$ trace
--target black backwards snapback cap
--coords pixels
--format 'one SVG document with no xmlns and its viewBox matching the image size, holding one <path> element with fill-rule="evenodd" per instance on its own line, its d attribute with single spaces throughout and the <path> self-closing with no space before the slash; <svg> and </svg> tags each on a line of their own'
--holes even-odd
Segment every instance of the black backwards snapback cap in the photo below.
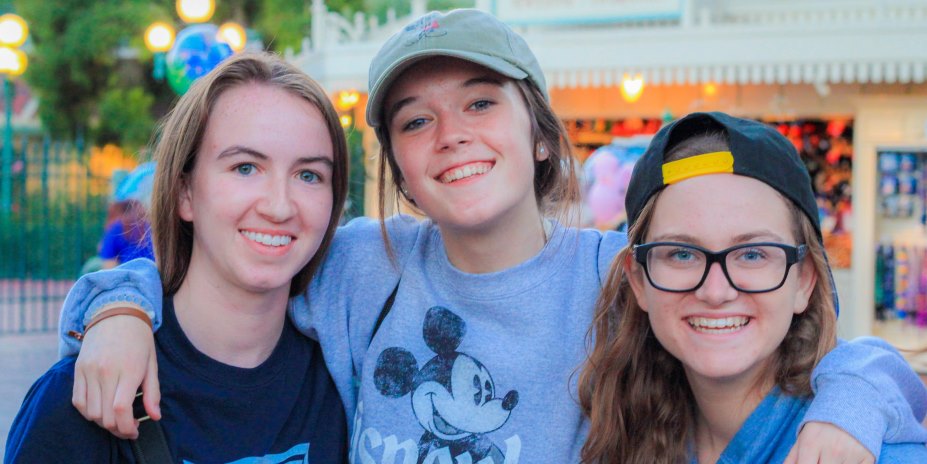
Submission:
<svg viewBox="0 0 927 464">
<path fill-rule="evenodd" d="M 734 117 L 720 112 L 692 113 L 662 128 L 654 137 L 648 148 L 635 165 L 625 201 L 629 224 L 634 224 L 647 201 L 656 193 L 668 185 L 695 176 L 718 173 L 731 173 L 754 178 L 772 187 L 798 206 L 811 221 L 817 233 L 819 240 L 823 243 L 817 206 L 809 174 L 792 143 L 773 128 L 763 123 Z M 665 154 L 679 142 L 693 135 L 721 131 L 726 133 L 730 151 L 702 154 L 664 164 Z"/>
<path fill-rule="evenodd" d="M 724 173 L 731 173 L 754 178 L 770 186 L 797 205 L 813 224 L 819 241 L 823 244 L 816 200 L 812 188 L 810 176 L 797 151 L 790 141 L 770 126 L 760 122 L 738 118 L 718 112 L 690 114 L 662 128 L 653 138 L 650 145 L 634 167 L 627 193 L 625 203 L 629 225 L 633 225 L 639 217 L 644 206 L 652 196 L 670 184 L 701 175 Z M 708 153 L 664 163 L 666 153 L 681 141 L 693 135 L 721 131 L 726 134 L 730 151 Z M 835 308 L 839 315 L 839 304 L 836 289 L 829 265 L 828 271 Z"/>
</svg>

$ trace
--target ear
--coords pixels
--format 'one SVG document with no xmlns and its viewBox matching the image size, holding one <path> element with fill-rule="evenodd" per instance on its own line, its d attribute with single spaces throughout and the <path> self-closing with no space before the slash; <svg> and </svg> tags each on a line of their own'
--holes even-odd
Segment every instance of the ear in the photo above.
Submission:
<svg viewBox="0 0 927 464">
<path fill-rule="evenodd" d="M 548 159 L 549 155 L 547 149 L 543 143 L 538 143 L 535 152 L 535 161 L 543 161 Z"/>
<path fill-rule="evenodd" d="M 812 257 L 808 255 L 797 265 L 798 277 L 798 290 L 795 294 L 793 312 L 795 314 L 802 314 L 807 308 L 817 282 L 818 276 L 816 272 Z"/>
<path fill-rule="evenodd" d="M 389 347 L 379 354 L 374 374 L 374 381 L 375 385 L 382 395 L 394 398 L 398 398 L 412 391 L 414 384 L 414 377 L 418 371 L 417 362 L 411 353 L 399 347 Z"/>
<path fill-rule="evenodd" d="M 189 180 L 189 175 L 185 175 L 181 180 L 182 185 L 179 192 L 178 205 L 178 214 L 184 221 L 193 222 L 193 217 L 192 194 Z"/>
<path fill-rule="evenodd" d="M 639 263 L 634 260 L 633 253 L 629 252 L 625 257 L 624 263 L 621 264 L 624 266 L 624 272 L 633 292 L 639 307 L 645 312 L 648 312 L 648 305 L 645 296 L 646 277 L 644 275 L 644 270 Z"/>
</svg>

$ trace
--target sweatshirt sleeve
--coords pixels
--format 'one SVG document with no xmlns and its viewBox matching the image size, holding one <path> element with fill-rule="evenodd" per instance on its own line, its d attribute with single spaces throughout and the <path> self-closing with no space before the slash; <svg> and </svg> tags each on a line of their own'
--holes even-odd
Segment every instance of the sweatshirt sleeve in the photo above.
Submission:
<svg viewBox="0 0 927 464">
<path fill-rule="evenodd" d="M 812 374 L 812 386 L 815 396 L 801 425 L 813 421 L 833 424 L 850 434 L 865 446 L 878 460 L 883 443 L 927 443 L 927 431 L 921 424 L 927 410 L 927 391 L 917 375 L 897 350 L 885 341 L 875 337 L 862 337 L 850 342 L 840 341 L 834 349 L 824 357 Z"/>
<path fill-rule="evenodd" d="M 605 282 L 614 260 L 619 252 L 628 244 L 627 235 L 622 232 L 609 231 L 604 233 L 600 242 L 598 262 L 599 281 L 601 286 Z"/>
<path fill-rule="evenodd" d="M 163 293 L 159 273 L 154 262 L 143 257 L 128 262 L 113 269 L 95 272 L 82 276 L 70 290 L 64 302 L 59 321 L 59 355 L 63 357 L 76 355 L 80 348 L 80 342 L 68 335 L 70 331 L 81 332 L 92 315 L 103 306 L 122 302 L 134 304 L 145 310 L 152 319 L 155 330 L 160 326 Z"/>
</svg>

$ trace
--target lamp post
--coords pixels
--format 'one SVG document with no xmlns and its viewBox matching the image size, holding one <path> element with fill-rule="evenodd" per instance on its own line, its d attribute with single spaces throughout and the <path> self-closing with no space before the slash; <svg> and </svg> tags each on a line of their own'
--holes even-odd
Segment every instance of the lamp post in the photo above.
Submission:
<svg viewBox="0 0 927 464">
<path fill-rule="evenodd" d="M 11 79 L 24 73 L 28 64 L 27 58 L 24 52 L 18 48 L 24 43 L 28 35 L 28 27 L 26 23 L 20 16 L 10 13 L 0 16 L 0 73 L 3 77 L 5 116 L 5 126 L 3 135 L 2 162 L 2 188 L 0 192 L 0 211 L 7 213 L 11 212 L 12 200 L 12 145 L 13 141 L 12 124 L 13 86 Z"/>
<path fill-rule="evenodd" d="M 163 81 L 166 74 L 170 85 L 178 94 L 184 93 L 190 82 L 201 74 L 207 72 L 219 61 L 230 54 L 244 49 L 247 39 L 244 28 L 233 22 L 224 23 L 218 30 L 212 24 L 201 24 L 210 20 L 215 10 L 215 0 L 176 0 L 176 9 L 178 17 L 189 25 L 176 33 L 172 25 L 162 22 L 157 22 L 150 25 L 145 32 L 145 46 L 154 54 L 153 76 L 157 82 Z M 208 48 L 217 42 L 228 48 L 218 54 Z M 186 73 L 179 77 L 177 69 L 187 69 Z M 204 50 L 192 49 L 195 47 L 208 47 Z M 189 43 L 185 40 L 194 37 Z"/>
</svg>

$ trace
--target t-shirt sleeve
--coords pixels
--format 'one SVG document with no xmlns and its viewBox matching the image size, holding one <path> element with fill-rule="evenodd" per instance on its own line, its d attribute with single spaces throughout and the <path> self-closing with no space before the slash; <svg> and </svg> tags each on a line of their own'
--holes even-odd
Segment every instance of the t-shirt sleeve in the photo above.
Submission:
<svg viewBox="0 0 927 464">
<path fill-rule="evenodd" d="M 111 462 L 115 456 L 114 439 L 105 431 L 92 422 L 85 420 L 71 404 L 74 362 L 72 357 L 60 361 L 34 383 L 24 399 L 22 406 L 13 422 L 7 439 L 4 463 L 80 462 L 104 463 Z"/>
</svg>

